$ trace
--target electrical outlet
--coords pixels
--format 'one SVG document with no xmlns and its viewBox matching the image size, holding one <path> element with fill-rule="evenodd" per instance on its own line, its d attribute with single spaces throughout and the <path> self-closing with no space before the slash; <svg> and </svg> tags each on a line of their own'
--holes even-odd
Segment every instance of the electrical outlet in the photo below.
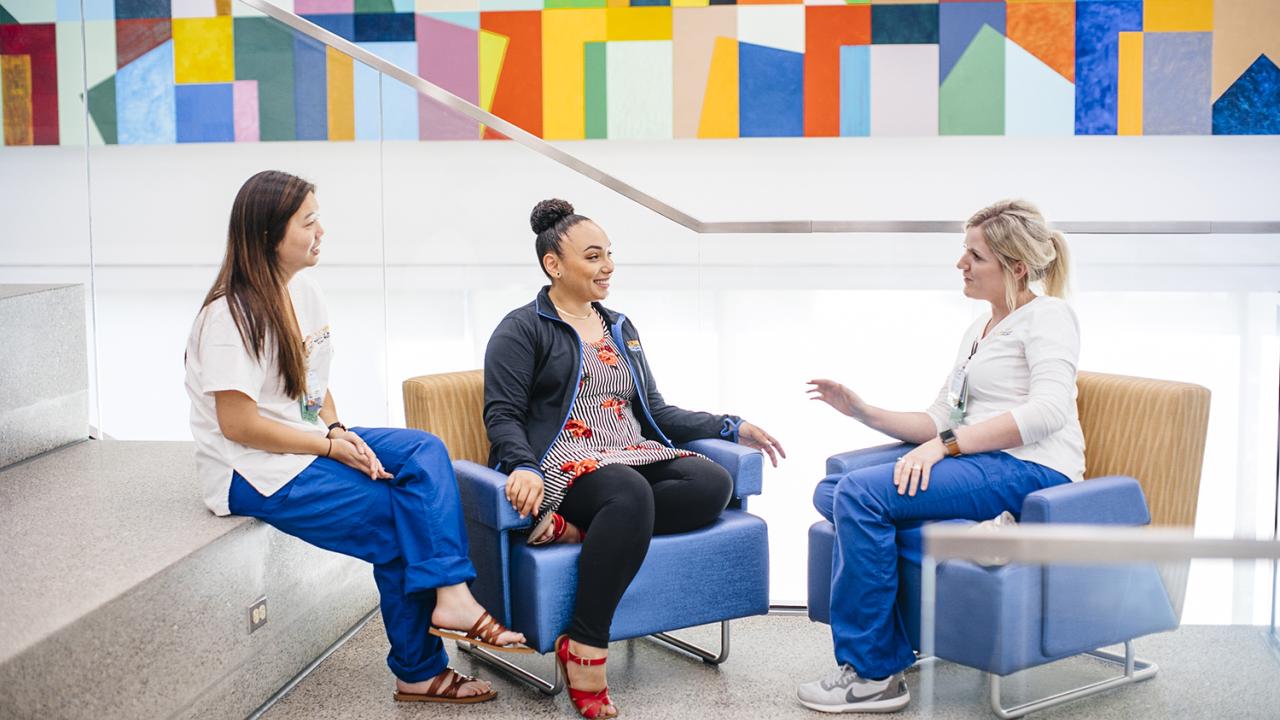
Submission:
<svg viewBox="0 0 1280 720">
<path fill-rule="evenodd" d="M 268 618 L 266 597 L 264 596 L 253 603 L 248 609 L 249 623 L 249 632 L 251 633 L 257 630 L 266 624 Z"/>
</svg>

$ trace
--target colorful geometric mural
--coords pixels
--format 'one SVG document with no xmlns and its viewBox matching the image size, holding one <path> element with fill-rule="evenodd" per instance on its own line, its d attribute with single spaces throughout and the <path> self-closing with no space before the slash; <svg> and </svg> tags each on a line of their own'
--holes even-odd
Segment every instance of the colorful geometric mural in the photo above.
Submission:
<svg viewBox="0 0 1280 720">
<path fill-rule="evenodd" d="M 903 135 L 1091 135 L 1280 134 L 1280 0 L 758 0 L 281 0 L 286 8 L 548 140 Z M 362 65 L 232 0 L 0 0 L 0 101 L 5 145 L 82 144 L 87 110 L 90 142 L 110 144 L 394 139 L 451 140 L 500 138 L 495 131 L 446 111 Z"/>
</svg>

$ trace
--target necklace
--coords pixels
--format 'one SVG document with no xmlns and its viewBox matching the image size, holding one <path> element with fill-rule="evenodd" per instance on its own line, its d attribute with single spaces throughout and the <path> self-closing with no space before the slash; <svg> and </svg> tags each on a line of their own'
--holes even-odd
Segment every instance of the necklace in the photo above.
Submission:
<svg viewBox="0 0 1280 720">
<path fill-rule="evenodd" d="M 560 314 L 576 319 L 582 320 L 589 319 L 592 315 L 594 311 L 594 307 L 590 307 L 589 312 L 583 315 L 576 315 L 565 310 L 553 302 L 553 305 Z"/>
</svg>

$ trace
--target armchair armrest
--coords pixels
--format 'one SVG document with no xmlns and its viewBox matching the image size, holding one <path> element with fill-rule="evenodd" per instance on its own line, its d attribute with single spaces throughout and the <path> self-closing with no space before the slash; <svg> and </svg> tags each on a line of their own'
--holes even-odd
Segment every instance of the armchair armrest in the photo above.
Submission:
<svg viewBox="0 0 1280 720">
<path fill-rule="evenodd" d="M 826 475 L 844 474 L 860 468 L 894 461 L 898 457 L 911 450 L 916 446 L 907 443 L 895 442 L 841 453 L 830 456 L 826 463 Z"/>
<path fill-rule="evenodd" d="M 763 454 L 759 451 L 739 444 L 718 439 L 700 439 L 679 445 L 684 449 L 699 453 L 725 468 L 734 480 L 734 497 L 738 499 L 760 494 L 762 489 Z"/>
<path fill-rule="evenodd" d="M 453 463 L 460 493 L 464 516 L 468 520 L 477 522 L 499 531 L 530 527 L 532 517 L 521 518 L 511 506 L 505 495 L 506 476 L 494 470 L 470 461 L 460 460 Z"/>
<path fill-rule="evenodd" d="M 1121 476 L 1113 476 L 1064 484 L 1031 493 L 1024 499 L 1021 521 L 1025 523 L 1064 523 L 1122 525 L 1145 525 L 1150 523 L 1150 516 L 1141 487 L 1135 479 Z"/>
</svg>

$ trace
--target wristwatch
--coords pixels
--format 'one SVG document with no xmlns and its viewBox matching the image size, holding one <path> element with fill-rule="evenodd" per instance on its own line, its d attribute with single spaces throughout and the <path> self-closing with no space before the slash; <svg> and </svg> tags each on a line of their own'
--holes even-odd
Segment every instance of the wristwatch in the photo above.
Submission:
<svg viewBox="0 0 1280 720">
<path fill-rule="evenodd" d="M 962 454 L 955 433 L 950 429 L 946 429 L 940 432 L 939 437 L 946 449 L 949 456 L 958 456 Z"/>
<path fill-rule="evenodd" d="M 337 428 L 341 428 L 345 433 L 348 429 L 341 421 L 336 421 L 328 425 L 328 429 L 326 435 L 327 436 L 331 433 L 333 429 Z"/>
</svg>

